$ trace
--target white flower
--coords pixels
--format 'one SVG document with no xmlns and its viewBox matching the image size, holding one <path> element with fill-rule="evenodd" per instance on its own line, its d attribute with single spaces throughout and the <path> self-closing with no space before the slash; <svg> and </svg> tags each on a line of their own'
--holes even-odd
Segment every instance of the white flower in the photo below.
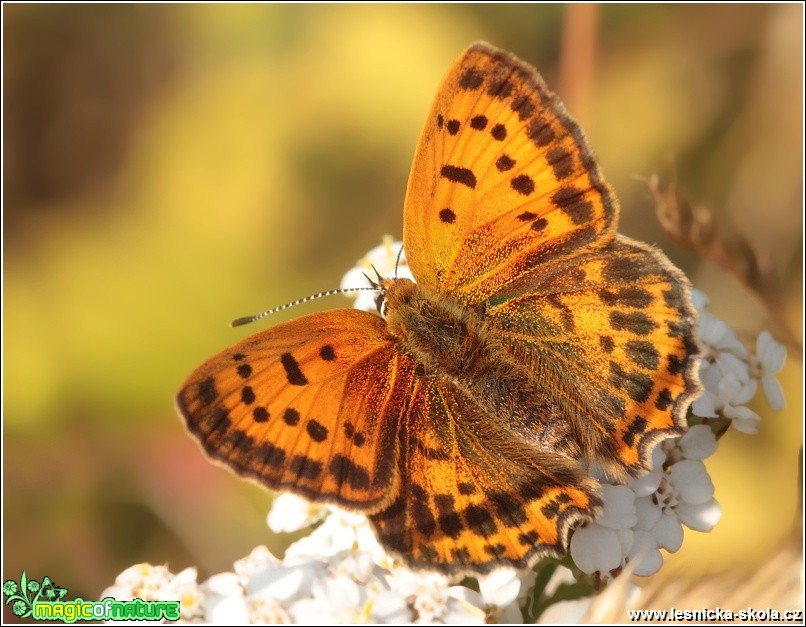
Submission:
<svg viewBox="0 0 806 627">
<path fill-rule="evenodd" d="M 705 387 L 704 392 L 692 403 L 692 413 L 705 418 L 723 416 L 732 420 L 735 427 L 745 433 L 752 434 L 758 431 L 760 417 L 753 411 L 744 405 L 754 397 L 757 391 L 757 383 L 753 378 L 743 382 L 731 374 L 723 375 L 715 384 L 715 380 L 719 375 L 718 369 L 714 366 L 707 366 L 701 370 L 701 379 Z"/>
<path fill-rule="evenodd" d="M 628 558 L 631 563 L 635 563 L 633 573 L 639 576 L 649 576 L 657 572 L 661 567 L 663 563 L 663 558 L 659 550 L 659 546 L 656 539 L 652 534 L 645 530 L 638 528 L 633 531 L 633 541 L 632 546 L 628 554 Z"/>
<path fill-rule="evenodd" d="M 117 577 L 114 585 L 103 591 L 100 598 L 110 596 L 120 600 L 130 600 L 137 598 L 144 600 L 176 600 L 172 595 L 171 583 L 175 577 L 165 566 L 154 566 L 147 563 L 143 563 L 128 568 Z M 195 584 L 196 569 L 188 569 L 182 573 L 183 579 L 179 583 L 186 583 L 190 578 Z"/>
<path fill-rule="evenodd" d="M 383 239 L 382 244 L 374 248 L 358 261 L 355 267 L 350 269 L 343 277 L 341 283 L 341 289 L 347 289 L 369 286 L 367 276 L 373 281 L 377 281 L 376 272 L 383 278 L 405 278 L 415 280 L 405 258 L 405 251 L 401 252 L 403 242 L 397 241 L 387 234 Z M 377 312 L 375 301 L 377 294 L 372 291 L 357 291 L 346 295 L 355 299 L 354 308 L 372 312 Z"/>
<path fill-rule="evenodd" d="M 698 289 L 692 288 L 690 293 L 693 306 L 700 314 L 708 309 L 710 302 L 708 297 L 705 293 Z"/>
<path fill-rule="evenodd" d="M 392 624 L 411 623 L 413 619 L 413 614 L 408 605 L 406 598 L 400 593 L 394 590 L 382 590 L 375 597 L 371 615 L 371 622 L 386 624 Z"/>
<path fill-rule="evenodd" d="M 294 603 L 290 609 L 294 622 L 309 624 L 324 624 L 368 622 L 368 613 L 364 616 L 366 600 L 366 590 L 362 590 L 349 576 L 338 573 L 330 573 L 325 577 L 316 580 L 312 587 L 312 596 Z"/>
<path fill-rule="evenodd" d="M 297 531 L 312 525 L 325 517 L 328 513 L 327 508 L 314 504 L 303 498 L 291 493 L 281 493 L 274 498 L 267 520 L 269 528 L 276 533 L 285 533 Z"/>
<path fill-rule="evenodd" d="M 712 455 L 717 450 L 717 441 L 710 427 L 704 424 L 690 426 L 688 430 L 675 444 L 680 450 L 683 456 L 688 459 L 702 460 Z"/>
<path fill-rule="evenodd" d="M 632 544 L 632 528 L 637 522 L 635 511 L 635 492 L 626 486 L 602 483 L 600 495 L 603 501 L 603 508 L 596 520 L 575 530 L 570 543 L 570 552 L 573 560 L 582 571 L 589 574 L 598 572 L 605 574 L 623 565 Z"/>
<path fill-rule="evenodd" d="M 638 498 L 635 503 L 638 522 L 633 546 L 630 552 L 631 557 L 641 555 L 641 561 L 634 572 L 639 575 L 652 574 L 660 568 L 662 561 L 658 547 L 674 553 L 680 548 L 683 538 L 682 524 L 699 531 L 710 531 L 719 519 L 720 507 L 713 497 L 714 487 L 702 461 L 694 459 L 680 459 L 666 472 L 656 493 L 652 495 Z M 707 439 L 699 429 L 697 435 L 685 445 L 700 455 L 708 446 L 695 441 L 701 437 Z"/>
<path fill-rule="evenodd" d="M 314 582 L 326 572 L 326 565 L 321 561 L 310 557 L 296 556 L 290 558 L 286 556 L 283 563 L 254 573 L 245 586 L 246 591 L 249 596 L 264 595 L 287 603 L 310 595 Z"/>
<path fill-rule="evenodd" d="M 214 624 L 244 624 L 249 622 L 249 611 L 244 593 L 239 577 L 233 573 L 221 573 L 210 578 L 200 586 L 205 594 L 205 621 Z"/>
<path fill-rule="evenodd" d="M 410 599 L 410 605 L 415 615 L 415 622 L 423 624 L 431 623 L 443 617 L 449 597 L 448 592 L 449 585 L 446 577 L 438 573 L 424 572 L 415 572 L 405 568 L 399 568 L 392 571 L 388 580 L 391 589 L 396 591 L 404 597 Z"/>
<path fill-rule="evenodd" d="M 334 508 L 332 513 L 308 536 L 302 538 L 290 546 L 286 552 L 286 560 L 292 556 L 302 556 L 318 558 L 331 556 L 345 550 L 356 550 L 360 549 L 371 553 L 377 563 L 383 566 L 390 566 L 394 561 L 378 543 L 374 533 L 366 517 L 360 514 L 355 514 Z"/>
<path fill-rule="evenodd" d="M 449 588 L 445 610 L 441 622 L 448 624 L 485 624 L 487 620 L 487 612 L 484 608 L 484 599 L 479 593 L 464 586 L 456 585 Z M 517 622 L 521 622 L 522 618 L 518 610 Z"/>
<path fill-rule="evenodd" d="M 605 527 L 616 530 L 628 530 L 636 524 L 635 507 L 634 508 L 635 493 L 626 486 L 618 485 L 602 484 L 601 489 L 601 496 L 604 503 L 602 513 L 596 518 L 596 523 Z"/>
<path fill-rule="evenodd" d="M 656 445 L 653 450 L 652 455 L 652 470 L 644 475 L 632 479 L 629 484 L 630 489 L 634 492 L 636 497 L 647 496 L 655 492 L 660 484 L 663 476 L 663 465 L 666 459 L 666 453 L 661 445 Z"/>
<path fill-rule="evenodd" d="M 570 547 L 570 553 L 573 560 L 580 570 L 588 574 L 593 574 L 594 572 L 607 573 L 623 565 L 623 561 L 631 546 L 632 540 L 632 532 L 628 530 L 624 531 L 617 531 L 593 522 L 577 528 L 571 538 Z"/>
<path fill-rule="evenodd" d="M 698 318 L 697 332 L 700 342 L 706 349 L 706 358 L 710 356 L 717 357 L 719 353 L 729 353 L 739 358 L 747 357 L 748 351 L 738 338 L 732 328 L 723 321 L 717 318 L 705 310 Z"/>
<path fill-rule="evenodd" d="M 581 624 L 585 618 L 594 601 L 594 596 L 585 598 L 568 601 L 560 601 L 549 606 L 540 616 L 537 622 L 540 624 Z"/>
<path fill-rule="evenodd" d="M 185 569 L 172 578 L 168 586 L 163 591 L 161 600 L 180 602 L 181 620 L 190 620 L 203 617 L 205 598 L 197 582 L 197 569 L 192 567 Z"/>
<path fill-rule="evenodd" d="M 266 546 L 258 546 L 246 557 L 236 561 L 234 564 L 234 571 L 240 578 L 241 583 L 245 585 L 254 574 L 276 566 L 280 564 L 280 560 L 273 555 Z"/>
<path fill-rule="evenodd" d="M 523 582 L 517 571 L 510 568 L 499 568 L 486 575 L 478 575 L 479 591 L 487 614 L 499 623 L 517 623 L 522 621 L 522 615 L 518 601 L 520 596 Z"/>
<path fill-rule="evenodd" d="M 768 331 L 762 331 L 758 336 L 756 344 L 755 369 L 754 376 L 761 379 L 763 389 L 769 404 L 773 410 L 779 411 L 785 407 L 785 401 L 782 388 L 774 375 L 782 369 L 786 358 L 786 349 L 774 339 Z"/>
</svg>

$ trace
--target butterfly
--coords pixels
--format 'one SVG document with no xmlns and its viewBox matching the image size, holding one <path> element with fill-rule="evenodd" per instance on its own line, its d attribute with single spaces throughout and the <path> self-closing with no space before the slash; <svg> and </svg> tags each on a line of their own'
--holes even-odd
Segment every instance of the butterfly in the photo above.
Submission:
<svg viewBox="0 0 806 627">
<path fill-rule="evenodd" d="M 210 457 L 271 489 L 284 490 L 367 515 L 381 544 L 411 567 L 451 573 L 484 573 L 500 566 L 529 567 L 540 557 L 566 555 L 572 528 L 594 518 L 601 509 L 598 484 L 588 471 L 592 462 L 619 481 L 648 471 L 652 450 L 663 439 L 684 433 L 686 412 L 699 387 L 688 280 L 660 251 L 616 233 L 619 206 L 580 129 L 532 66 L 486 43 L 475 43 L 458 57 L 441 84 L 419 140 L 409 179 L 404 208 L 403 246 L 415 280 L 381 277 L 375 283 L 381 315 L 353 309 L 337 309 L 309 315 L 261 331 L 210 358 L 191 374 L 178 393 L 178 407 L 189 429 Z"/>
</svg>

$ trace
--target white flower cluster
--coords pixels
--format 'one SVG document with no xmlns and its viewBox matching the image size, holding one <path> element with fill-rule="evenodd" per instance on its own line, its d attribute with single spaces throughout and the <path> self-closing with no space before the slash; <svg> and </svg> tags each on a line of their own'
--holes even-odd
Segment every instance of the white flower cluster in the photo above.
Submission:
<svg viewBox="0 0 806 627">
<path fill-rule="evenodd" d="M 710 531 L 721 517 L 721 508 L 713 497 L 714 487 L 702 460 L 717 449 L 716 439 L 710 427 L 704 424 L 691 427 L 682 438 L 668 439 L 656 447 L 653 453 L 653 471 L 643 476 L 632 480 L 626 485 L 614 485 L 601 481 L 604 509 L 596 520 L 577 529 L 571 538 L 570 551 L 572 558 L 579 569 L 588 574 L 599 573 L 604 577 L 616 572 L 629 561 L 635 560 L 634 573 L 641 576 L 648 576 L 658 571 L 663 563 L 660 547 L 672 553 L 679 549 L 683 540 L 682 524 L 697 531 Z"/>
<path fill-rule="evenodd" d="M 749 434 L 757 433 L 761 419 L 753 410 L 746 406 L 756 394 L 760 382 L 771 409 L 777 411 L 783 409 L 785 402 L 782 389 L 775 376 L 783 367 L 786 356 L 786 349 L 774 339 L 768 331 L 762 331 L 757 337 L 755 354 L 750 353 L 731 328 L 723 321 L 716 318 L 707 310 L 708 301 L 705 295 L 695 290 L 695 303 L 699 312 L 699 344 L 704 354 L 699 375 L 705 391 L 692 404 L 692 414 L 705 418 L 720 417 L 730 419 L 737 430 Z"/>
<path fill-rule="evenodd" d="M 180 600 L 181 622 L 244 624 L 269 623 L 296 623 L 319 624 L 347 623 L 418 624 L 451 623 L 482 624 L 489 622 L 521 622 L 520 604 L 528 590 L 529 578 L 523 579 L 513 570 L 501 569 L 479 579 L 479 591 L 460 585 L 437 573 L 411 571 L 386 554 L 378 544 L 365 517 L 318 507 L 317 517 L 328 514 L 321 525 L 308 536 L 291 545 L 281 561 L 265 547 L 258 547 L 247 557 L 234 563 L 234 572 L 220 573 L 199 584 L 195 568 L 189 568 L 174 576 L 165 567 L 143 564 L 126 569 L 100 597 L 112 596 L 117 599 Z M 291 519 L 304 526 L 312 519 L 307 516 L 294 516 L 301 511 L 312 512 L 314 507 L 294 495 L 281 495 L 276 498 L 269 518 L 275 519 L 278 511 L 292 514 L 283 524 L 283 530 L 293 530 Z"/>
</svg>

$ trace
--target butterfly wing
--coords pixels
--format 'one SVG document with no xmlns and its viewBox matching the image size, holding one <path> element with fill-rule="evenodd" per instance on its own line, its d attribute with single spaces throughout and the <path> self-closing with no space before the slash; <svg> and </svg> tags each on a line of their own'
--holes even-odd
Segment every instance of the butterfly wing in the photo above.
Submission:
<svg viewBox="0 0 806 627">
<path fill-rule="evenodd" d="M 619 235 L 608 248 L 591 251 L 559 263 L 551 264 L 511 285 L 511 291 L 500 293 L 487 303 L 486 317 L 515 359 L 541 375 L 535 381 L 561 408 L 572 424 L 586 456 L 603 462 L 616 476 L 638 473 L 648 465 L 652 446 L 660 439 L 683 433 L 688 405 L 700 389 L 696 372 L 697 347 L 694 341 L 694 311 L 689 299 L 687 279 L 657 250 Z"/>
<path fill-rule="evenodd" d="M 399 467 L 401 478 L 400 491 L 388 507 L 370 516 L 380 541 L 388 550 L 401 555 L 412 566 L 450 572 L 485 572 L 503 565 L 523 568 L 532 564 L 540 555 L 564 555 L 569 531 L 577 521 L 592 518 L 601 503 L 594 495 L 595 485 L 578 464 L 562 456 L 530 446 L 495 416 L 485 414 L 462 389 L 443 377 L 417 377 L 410 392 L 411 401 L 401 420 Z"/>
<path fill-rule="evenodd" d="M 404 245 L 413 274 L 422 285 L 455 295 L 468 304 L 479 303 L 534 266 L 566 255 L 584 247 L 605 245 L 613 236 L 619 208 L 614 194 L 604 181 L 580 128 L 568 115 L 557 97 L 549 91 L 537 71 L 513 56 L 480 42 L 470 47 L 450 69 L 439 90 L 420 137 L 409 180 L 404 213 Z"/>
<path fill-rule="evenodd" d="M 399 480 L 397 462 L 398 419 L 406 402 L 405 392 L 410 388 L 415 364 L 396 350 L 381 318 L 363 311 L 344 309 L 309 315 L 255 334 L 208 360 L 190 375 L 178 394 L 178 406 L 190 432 L 196 436 L 207 453 L 240 474 L 255 479 L 273 489 L 288 489 L 315 501 L 329 502 L 361 511 L 374 511 L 396 495 Z"/>
</svg>

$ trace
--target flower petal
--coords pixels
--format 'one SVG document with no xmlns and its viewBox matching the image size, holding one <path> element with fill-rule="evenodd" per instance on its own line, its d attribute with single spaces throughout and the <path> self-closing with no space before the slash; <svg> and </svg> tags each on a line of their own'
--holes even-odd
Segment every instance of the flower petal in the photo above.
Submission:
<svg viewBox="0 0 806 627">
<path fill-rule="evenodd" d="M 661 567 L 663 563 L 663 559 L 658 548 L 655 538 L 648 532 L 641 530 L 635 530 L 633 545 L 629 557 L 630 561 L 639 560 L 635 567 L 634 574 L 641 576 L 648 576 L 657 572 Z"/>
<path fill-rule="evenodd" d="M 659 546 L 670 552 L 676 552 L 682 544 L 683 538 L 683 531 L 678 517 L 670 512 L 663 514 L 651 531 Z"/>
<path fill-rule="evenodd" d="M 597 571 L 602 572 L 608 572 L 620 566 L 622 557 L 621 544 L 617 532 L 593 522 L 583 527 L 577 528 L 571 539 L 570 546 L 570 551 L 572 558 L 578 567 L 584 572 L 591 574 Z"/>
<path fill-rule="evenodd" d="M 722 509 L 718 502 L 713 498 L 708 501 L 700 504 L 681 503 L 675 510 L 677 515 L 683 524 L 696 531 L 706 532 L 711 531 L 721 518 Z"/>
<path fill-rule="evenodd" d="M 760 416 L 748 407 L 740 406 L 736 407 L 726 406 L 724 410 L 724 415 L 732 420 L 733 426 L 738 430 L 749 435 L 753 435 L 758 432 L 760 424 Z"/>
<path fill-rule="evenodd" d="M 776 373 L 782 369 L 785 361 L 787 352 L 785 347 L 776 341 L 770 333 L 765 330 L 760 333 L 757 339 L 757 356 L 765 372 L 770 373 Z"/>
<path fill-rule="evenodd" d="M 602 512 L 596 520 L 597 524 L 616 530 L 629 529 L 637 523 L 634 506 L 635 494 L 629 487 L 621 485 L 612 485 L 604 483 L 601 487 L 601 494 L 604 505 Z"/>
<path fill-rule="evenodd" d="M 690 459 L 701 460 L 710 456 L 717 450 L 717 442 L 712 430 L 707 424 L 693 425 L 682 437 L 677 444 L 686 458 Z"/>
<path fill-rule="evenodd" d="M 491 605 L 499 607 L 505 607 L 517 599 L 521 586 L 521 581 L 516 571 L 510 568 L 503 568 L 493 571 L 485 576 L 478 576 L 479 589 L 482 596 L 487 605 Z"/>
<path fill-rule="evenodd" d="M 672 466 L 669 475 L 670 480 L 684 501 L 693 504 L 705 503 L 712 498 L 714 491 L 714 486 L 703 463 L 698 460 L 683 459 Z"/>
<path fill-rule="evenodd" d="M 637 519 L 637 528 L 642 530 L 649 531 L 655 526 L 661 517 L 663 511 L 653 501 L 650 496 L 636 498 L 635 504 Z"/>
<path fill-rule="evenodd" d="M 773 374 L 765 373 L 762 377 L 761 381 L 765 396 L 771 408 L 775 411 L 781 411 L 785 406 L 785 400 L 783 390 L 780 384 Z"/>
</svg>

